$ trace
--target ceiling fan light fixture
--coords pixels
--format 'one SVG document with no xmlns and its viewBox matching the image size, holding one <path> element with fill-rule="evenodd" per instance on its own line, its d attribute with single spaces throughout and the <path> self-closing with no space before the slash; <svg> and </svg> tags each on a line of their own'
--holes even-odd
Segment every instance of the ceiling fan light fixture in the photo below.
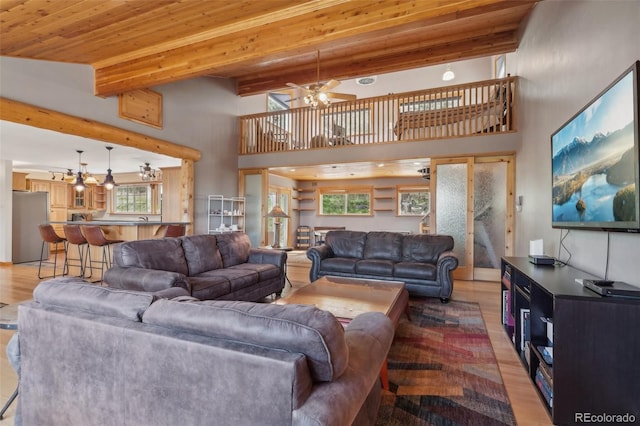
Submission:
<svg viewBox="0 0 640 426">
<path fill-rule="evenodd" d="M 455 73 L 451 70 L 451 66 L 452 65 L 448 64 L 446 70 L 443 74 L 442 79 L 444 81 L 450 81 L 454 79 L 455 77 Z"/>
</svg>

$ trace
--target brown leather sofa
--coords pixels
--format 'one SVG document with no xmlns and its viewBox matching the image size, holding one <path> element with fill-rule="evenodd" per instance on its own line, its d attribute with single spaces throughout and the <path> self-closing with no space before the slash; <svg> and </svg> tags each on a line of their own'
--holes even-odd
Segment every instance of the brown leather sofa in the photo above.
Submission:
<svg viewBox="0 0 640 426">
<path fill-rule="evenodd" d="M 410 295 L 419 296 L 439 297 L 444 304 L 450 299 L 453 288 L 452 272 L 458 265 L 457 255 L 453 252 L 454 242 L 453 237 L 446 235 L 418 234 L 405 234 L 394 232 L 344 231 L 328 231 L 324 244 L 309 248 L 306 255 L 312 262 L 309 279 L 313 282 L 323 275 L 397 281 L 403 281 Z"/>
<path fill-rule="evenodd" d="M 285 273 L 286 251 L 252 248 L 248 236 L 240 231 L 221 234 L 192 235 L 175 238 L 166 238 L 132 241 L 119 244 L 114 247 L 113 259 L 114 265 L 105 272 L 104 280 L 109 287 L 155 293 L 173 287 L 185 288 L 189 295 L 201 300 L 210 300 L 214 299 L 256 301 L 274 293 L 281 294 L 285 283 Z"/>
</svg>

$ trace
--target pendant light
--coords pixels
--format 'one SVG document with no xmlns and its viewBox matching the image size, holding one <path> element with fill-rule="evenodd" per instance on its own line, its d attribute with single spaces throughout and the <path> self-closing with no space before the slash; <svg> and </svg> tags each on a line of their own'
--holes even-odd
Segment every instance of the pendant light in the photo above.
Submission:
<svg viewBox="0 0 640 426">
<path fill-rule="evenodd" d="M 74 186 L 75 190 L 78 192 L 82 192 L 86 187 L 86 186 L 83 179 L 82 172 L 82 167 L 81 156 L 83 152 L 82 150 L 77 150 L 77 151 L 79 155 L 79 168 Z"/>
<path fill-rule="evenodd" d="M 106 149 L 108 150 L 109 156 L 109 162 L 108 160 L 109 167 L 107 171 L 107 175 L 105 177 L 103 184 L 107 190 L 111 190 L 116 184 L 114 179 L 112 175 L 112 171 L 110 167 L 110 153 L 113 148 L 112 146 L 107 146 Z"/>
<path fill-rule="evenodd" d="M 448 63 L 446 70 L 443 75 L 442 78 L 443 81 L 450 81 L 454 79 L 455 78 L 455 74 L 454 73 L 451 69 L 451 65 L 449 64 Z"/>
</svg>

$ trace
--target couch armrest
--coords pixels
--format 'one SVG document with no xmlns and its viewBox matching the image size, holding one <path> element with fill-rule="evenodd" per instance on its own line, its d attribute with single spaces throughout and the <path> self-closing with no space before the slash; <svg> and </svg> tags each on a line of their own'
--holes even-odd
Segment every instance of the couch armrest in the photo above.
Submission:
<svg viewBox="0 0 640 426">
<path fill-rule="evenodd" d="M 131 290 L 150 292 L 157 292 L 174 287 L 180 287 L 186 290 L 190 296 L 191 290 L 187 277 L 182 273 L 133 267 L 122 267 L 114 266 L 106 271 L 104 275 L 104 280 L 110 287 Z"/>
<path fill-rule="evenodd" d="M 380 387 L 379 376 L 383 363 L 387 356 L 394 336 L 394 328 L 390 319 L 380 312 L 368 312 L 358 316 L 345 328 L 345 337 L 349 351 L 349 363 L 345 373 L 331 382 L 327 382 L 314 386 L 310 395 L 303 405 L 293 412 L 293 424 L 316 425 L 351 425 L 360 413 L 361 409 L 373 387 Z M 373 424 L 377 415 L 378 406 L 370 407 L 368 415 L 370 420 L 369 424 Z M 348 397 L 336 398 L 336 395 L 348 395 Z"/>
<path fill-rule="evenodd" d="M 275 265 L 282 270 L 284 270 L 284 266 L 286 262 L 287 257 L 287 253 L 283 250 L 273 249 L 251 248 L 249 254 L 248 263 L 259 264 L 265 264 L 267 263 Z"/>
<path fill-rule="evenodd" d="M 306 253 L 308 258 L 313 262 L 310 269 L 310 282 L 317 281 L 320 268 L 320 264 L 322 260 L 333 256 L 333 252 L 331 249 L 331 247 L 326 244 L 322 244 L 322 245 L 309 248 Z"/>
<path fill-rule="evenodd" d="M 458 264 L 458 256 L 452 251 L 446 251 L 441 253 L 438 259 L 436 267 L 437 267 L 437 280 L 440 284 L 440 297 L 443 299 L 449 299 L 452 293 L 453 287 L 453 279 L 452 274 L 453 270 L 457 268 Z"/>
</svg>

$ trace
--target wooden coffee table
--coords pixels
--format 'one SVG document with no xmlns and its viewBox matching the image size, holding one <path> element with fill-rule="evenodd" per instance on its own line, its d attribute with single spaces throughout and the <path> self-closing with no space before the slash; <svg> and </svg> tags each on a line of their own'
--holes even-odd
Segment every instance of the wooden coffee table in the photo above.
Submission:
<svg viewBox="0 0 640 426">
<path fill-rule="evenodd" d="M 381 312 L 388 316 L 396 327 L 402 312 L 408 313 L 408 293 L 403 282 L 325 276 L 274 302 L 278 304 L 300 304 L 311 305 L 330 312 L 340 320 L 351 320 L 361 313 L 370 312 Z"/>
<path fill-rule="evenodd" d="M 381 312 L 388 316 L 396 327 L 403 312 L 410 318 L 408 307 L 408 292 L 403 282 L 325 276 L 274 302 L 278 304 L 298 304 L 311 305 L 330 312 L 344 324 L 347 323 L 358 315 L 367 312 Z M 381 373 L 381 378 L 384 389 L 388 389 L 387 365 L 385 359 Z"/>
</svg>

